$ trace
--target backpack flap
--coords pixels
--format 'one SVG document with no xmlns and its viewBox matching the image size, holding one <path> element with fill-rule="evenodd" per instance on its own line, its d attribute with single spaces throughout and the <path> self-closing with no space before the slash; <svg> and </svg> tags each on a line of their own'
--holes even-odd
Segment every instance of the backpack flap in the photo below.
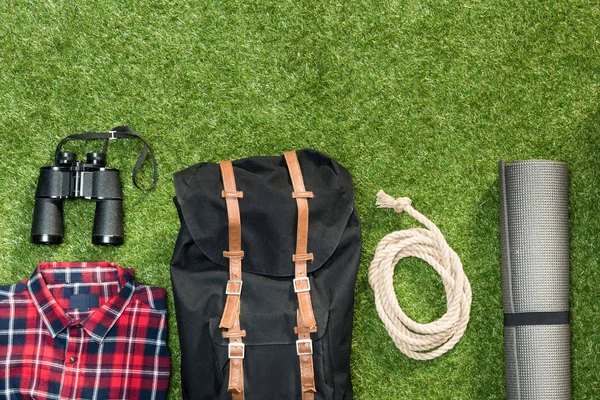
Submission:
<svg viewBox="0 0 600 400">
<path fill-rule="evenodd" d="M 233 162 L 237 187 L 244 195 L 239 204 L 242 221 L 242 248 L 245 252 L 243 263 L 244 272 L 275 277 L 294 277 L 294 264 L 291 256 L 296 251 L 297 209 L 296 201 L 291 196 L 293 189 L 286 163 L 283 156 L 268 157 L 251 157 Z M 347 170 L 326 155 L 313 150 L 303 150 L 297 152 L 306 188 L 314 193 L 309 210 L 310 225 L 308 242 L 315 259 L 308 265 L 308 273 L 316 271 L 329 259 L 337 247 L 352 213 L 354 193 L 351 178 Z M 223 187 L 219 165 L 214 163 L 201 163 L 179 172 L 174 175 L 177 202 L 181 217 L 199 249 L 211 260 L 227 269 L 230 263 L 223 255 L 223 250 L 228 248 L 228 220 L 226 207 L 221 194 Z"/>
</svg>

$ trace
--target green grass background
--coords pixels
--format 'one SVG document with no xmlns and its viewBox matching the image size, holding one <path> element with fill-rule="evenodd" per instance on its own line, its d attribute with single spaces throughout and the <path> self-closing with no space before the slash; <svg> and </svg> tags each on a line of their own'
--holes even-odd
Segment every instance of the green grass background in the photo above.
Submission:
<svg viewBox="0 0 600 400">
<path fill-rule="evenodd" d="M 600 264 L 598 259 L 600 226 L 600 4 L 593 1 L 468 0 L 292 1 L 86 1 L 0 1 L 0 282 L 9 283 L 27 278 L 38 263 L 45 260 L 110 260 L 136 269 L 138 281 L 170 288 L 169 261 L 179 225 L 173 202 L 172 173 L 195 163 L 260 155 L 277 155 L 287 150 L 311 147 L 331 155 L 351 171 L 356 187 L 356 204 L 363 223 L 364 249 L 357 282 L 352 371 L 356 399 L 500 399 L 504 397 L 497 160 L 540 158 L 567 161 L 571 172 L 571 276 L 573 387 L 575 399 L 600 398 Z M 472 317 L 465 336 L 454 350 L 433 362 L 411 361 L 397 350 L 378 319 L 366 272 L 377 242 L 387 233 L 416 224 L 407 217 L 374 208 L 375 194 L 380 187 L 395 196 L 410 196 L 415 207 L 437 224 L 461 258 L 473 289 Z M 94 205 L 81 201 L 66 204 L 66 243 L 57 247 L 38 247 L 28 243 L 38 168 L 50 164 L 57 140 L 71 133 L 107 129 L 120 124 L 132 125 L 154 146 L 159 164 L 160 185 L 150 193 L 137 192 L 129 179 L 140 145 L 124 141 L 112 142 L 108 165 L 123 170 L 127 243 L 119 248 L 93 247 L 90 242 Z M 408 314 L 422 322 L 435 320 L 445 311 L 444 288 L 434 271 L 421 261 L 404 260 L 394 275 L 398 298 Z M 174 363 L 169 399 L 181 399 L 177 329 L 170 296 L 170 345 Z M 82 155 L 100 144 L 69 145 Z"/>
</svg>

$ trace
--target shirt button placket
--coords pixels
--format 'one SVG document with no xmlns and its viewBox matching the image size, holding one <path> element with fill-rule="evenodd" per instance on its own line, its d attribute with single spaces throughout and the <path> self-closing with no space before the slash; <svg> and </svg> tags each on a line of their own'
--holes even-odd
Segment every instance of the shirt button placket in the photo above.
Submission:
<svg viewBox="0 0 600 400">
<path fill-rule="evenodd" d="M 74 387 L 73 387 L 76 381 L 76 370 L 78 366 L 79 360 L 78 356 L 79 350 L 78 338 L 80 337 L 80 333 L 81 325 L 73 324 L 66 330 L 67 334 L 67 348 L 65 353 L 64 368 L 64 379 L 62 387 L 61 398 L 74 398 L 75 393 L 73 393 Z"/>
</svg>

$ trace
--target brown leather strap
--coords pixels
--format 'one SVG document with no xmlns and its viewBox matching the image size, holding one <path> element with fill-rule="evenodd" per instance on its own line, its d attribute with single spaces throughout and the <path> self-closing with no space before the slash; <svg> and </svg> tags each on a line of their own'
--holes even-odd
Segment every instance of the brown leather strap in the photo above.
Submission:
<svg viewBox="0 0 600 400">
<path fill-rule="evenodd" d="M 307 276 L 307 261 L 313 259 L 312 253 L 307 253 L 308 238 L 309 211 L 307 198 L 313 197 L 313 193 L 306 191 L 302 174 L 296 153 L 295 151 L 285 152 L 284 155 L 288 168 L 294 191 L 291 196 L 296 199 L 298 211 L 298 216 L 296 250 L 296 254 L 293 255 L 293 260 L 295 264 L 295 270 L 294 289 L 297 293 L 299 308 L 303 321 L 307 327 L 316 326 L 316 321 L 313 310 L 310 293 L 310 283 Z"/>
<path fill-rule="evenodd" d="M 237 191 L 233 168 L 231 161 L 220 161 L 220 166 L 224 188 L 220 196 L 225 197 L 228 216 L 229 242 L 229 249 L 223 252 L 223 256 L 229 259 L 229 267 L 230 277 L 225 290 L 227 296 L 223 314 L 219 327 L 227 330 L 222 333 L 223 337 L 229 339 L 228 355 L 230 364 L 228 391 L 232 393 L 232 400 L 244 400 L 244 392 L 243 361 L 245 354 L 245 348 L 242 339 L 247 333 L 240 329 L 240 302 L 243 283 L 242 278 L 242 260 L 244 253 L 241 248 L 241 220 L 238 199 L 243 197 L 243 192 Z"/>
<path fill-rule="evenodd" d="M 243 193 L 237 191 L 233 169 L 231 161 L 220 161 L 220 166 L 224 188 L 222 192 L 222 197 L 225 198 L 228 216 L 229 232 L 229 250 L 223 252 L 223 256 L 229 259 L 230 276 L 226 290 L 227 296 L 224 311 L 219 326 L 221 328 L 232 329 L 234 320 L 239 313 L 242 284 L 242 272 L 241 261 L 244 255 L 241 249 L 241 220 L 239 208 L 238 199 L 243 197 Z"/>
<path fill-rule="evenodd" d="M 301 378 L 302 400 L 313 400 L 316 389 L 314 374 L 313 355 L 313 344 L 310 333 L 317 331 L 316 327 L 306 328 L 299 311 L 298 310 L 297 317 L 298 327 L 294 329 L 298 335 L 298 339 L 296 343 L 297 353 L 299 357 Z"/>
<path fill-rule="evenodd" d="M 298 325 L 295 329 L 298 339 L 296 343 L 296 347 L 300 365 L 302 396 L 302 400 L 314 400 L 316 389 L 314 374 L 313 355 L 313 343 L 310 334 L 317 331 L 316 321 L 312 305 L 310 291 L 310 283 L 307 273 L 307 262 L 314 258 L 312 253 L 308 253 L 308 231 L 309 217 L 308 198 L 315 197 L 312 191 L 306 191 L 302 174 L 296 152 L 292 151 L 284 153 L 294 191 L 291 196 L 296 199 L 298 212 L 296 251 L 292 258 L 295 265 L 295 278 L 293 282 L 295 292 L 297 293 L 298 301 L 297 319 Z"/>
<path fill-rule="evenodd" d="M 223 333 L 223 336 L 227 336 L 230 341 L 228 351 L 229 361 L 230 365 L 228 390 L 232 395 L 232 400 L 244 400 L 244 385 L 243 362 L 245 354 L 245 348 L 241 338 L 245 335 L 245 331 L 240 330 L 239 319 L 239 314 L 234 323 L 233 328 L 228 331 Z"/>
<path fill-rule="evenodd" d="M 224 189 L 221 193 L 221 196 L 226 199 L 226 203 L 229 223 L 229 252 L 237 252 L 241 251 L 241 221 L 238 200 L 238 198 L 243 198 L 243 192 L 237 191 L 234 173 L 232 163 L 231 161 L 222 161 L 219 163 L 221 171 Z"/>
</svg>

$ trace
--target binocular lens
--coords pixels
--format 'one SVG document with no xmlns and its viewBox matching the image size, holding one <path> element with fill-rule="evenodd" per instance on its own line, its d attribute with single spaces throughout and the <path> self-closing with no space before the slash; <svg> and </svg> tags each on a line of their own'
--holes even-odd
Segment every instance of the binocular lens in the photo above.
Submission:
<svg viewBox="0 0 600 400">
<path fill-rule="evenodd" d="M 114 246 L 118 246 L 123 244 L 124 240 L 123 236 L 117 237 L 119 236 L 99 235 L 93 235 L 92 238 L 92 243 L 95 245 Z"/>
<path fill-rule="evenodd" d="M 63 235 L 63 204 L 60 199 L 36 198 L 31 235 L 31 242 L 37 244 L 58 244 L 62 243 Z"/>
<path fill-rule="evenodd" d="M 124 239 L 123 224 L 123 205 L 122 200 L 104 200 L 96 202 L 96 207 L 92 239 L 93 244 L 100 245 L 108 245 L 117 246 L 123 244 Z"/>
<path fill-rule="evenodd" d="M 58 235 L 40 234 L 32 234 L 31 239 L 32 243 L 37 244 L 47 244 L 49 245 L 58 244 L 62 243 L 63 237 Z"/>
</svg>

